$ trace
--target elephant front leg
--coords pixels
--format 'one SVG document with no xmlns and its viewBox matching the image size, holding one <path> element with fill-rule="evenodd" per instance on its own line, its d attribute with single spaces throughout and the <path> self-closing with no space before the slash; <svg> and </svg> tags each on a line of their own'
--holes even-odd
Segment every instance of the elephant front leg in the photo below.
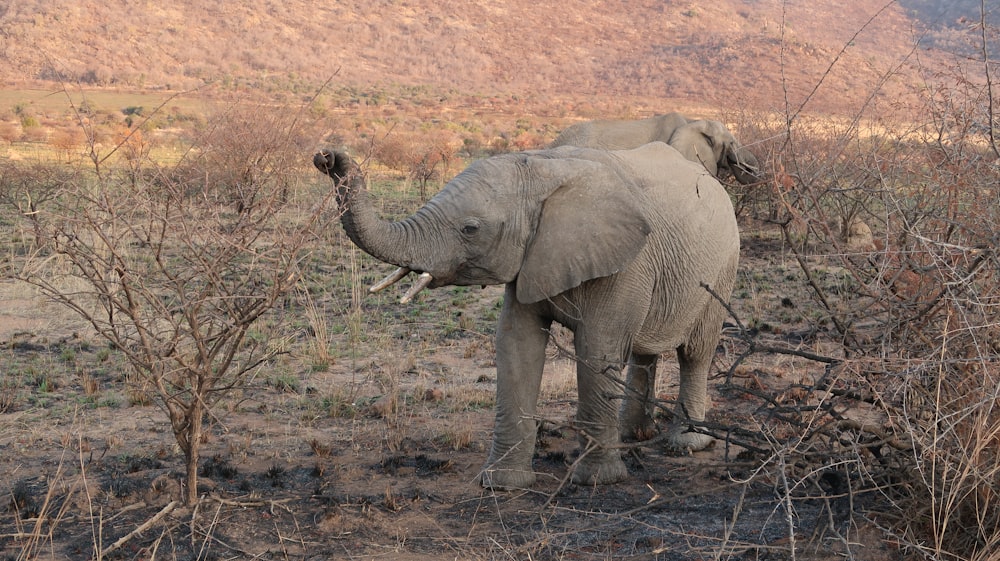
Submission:
<svg viewBox="0 0 1000 561">
<path fill-rule="evenodd" d="M 652 355 L 633 355 L 628 368 L 624 398 L 621 414 L 621 437 L 623 441 L 638 440 L 647 440 L 653 437 L 657 431 L 653 415 L 654 411 L 656 370 L 659 355 Z"/>
<path fill-rule="evenodd" d="M 482 474 L 483 487 L 498 489 L 514 489 L 531 487 L 535 480 L 532 462 L 537 431 L 536 408 L 551 322 L 543 319 L 530 309 L 518 303 L 512 288 L 508 285 L 496 335 L 497 369 L 496 417 L 493 442 L 490 455 Z"/>
<path fill-rule="evenodd" d="M 621 391 L 622 352 L 601 352 L 601 344 L 589 342 L 587 336 L 577 332 L 575 342 L 577 357 L 577 375 L 579 398 L 577 422 L 582 433 L 580 439 L 583 457 L 577 463 L 572 479 L 574 483 L 587 485 L 616 483 L 628 477 L 627 469 L 621 458 L 618 413 Z"/>
</svg>

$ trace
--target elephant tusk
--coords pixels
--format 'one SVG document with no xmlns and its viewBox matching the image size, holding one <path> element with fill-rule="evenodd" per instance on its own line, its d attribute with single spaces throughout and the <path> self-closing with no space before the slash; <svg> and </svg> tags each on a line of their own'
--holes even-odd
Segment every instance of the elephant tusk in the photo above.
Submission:
<svg viewBox="0 0 1000 561">
<path fill-rule="evenodd" d="M 400 300 L 400 304 L 406 304 L 410 302 L 415 295 L 425 288 L 432 282 L 433 278 L 429 273 L 424 272 L 419 276 L 417 281 L 404 295 Z"/>
<path fill-rule="evenodd" d="M 373 285 L 369 289 L 369 293 L 376 293 L 399 281 L 411 272 L 410 268 L 400 267 L 381 281 Z"/>
</svg>

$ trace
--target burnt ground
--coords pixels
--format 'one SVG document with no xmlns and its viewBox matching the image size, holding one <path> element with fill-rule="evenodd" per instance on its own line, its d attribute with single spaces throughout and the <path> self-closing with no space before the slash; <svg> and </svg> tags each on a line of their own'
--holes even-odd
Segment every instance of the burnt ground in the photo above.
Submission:
<svg viewBox="0 0 1000 561">
<path fill-rule="evenodd" d="M 501 289 L 427 293 L 419 303 L 424 315 L 365 316 L 362 332 L 385 334 L 358 344 L 344 328 L 330 337 L 338 353 L 320 365 L 307 351 L 291 351 L 212 411 L 202 452 L 200 502 L 195 509 L 178 504 L 184 462 L 162 411 L 146 399 L 124 363 L 61 310 L 39 302 L 30 290 L 4 285 L 0 403 L 0 559 L 654 559 L 661 560 L 898 559 L 900 554 L 878 528 L 885 497 L 857 479 L 858 452 L 837 458 L 794 438 L 795 427 L 820 421 L 821 414 L 794 404 L 815 404 L 829 396 L 815 391 L 815 382 L 831 375 L 829 366 L 795 355 L 758 354 L 729 369 L 746 346 L 733 322 L 727 327 L 710 385 L 712 396 L 711 430 L 723 438 L 711 450 L 681 457 L 652 444 L 623 449 L 632 476 L 623 483 L 598 488 L 567 484 L 567 473 L 579 451 L 572 423 L 576 397 L 572 362 L 553 344 L 542 393 L 536 487 L 522 492 L 485 492 L 476 481 L 491 439 L 494 373 L 491 327 Z M 775 232 L 762 227 L 744 235 L 744 259 L 732 306 L 755 338 L 774 346 L 835 355 L 822 322 L 813 323 L 805 311 L 809 297 L 795 265 Z M 657 393 L 668 401 L 675 390 L 672 360 L 665 361 Z M 391 300 L 365 304 L 397 310 Z M 340 310 L 328 307 L 332 327 Z M 844 401 L 844 409 L 863 405 Z"/>
</svg>

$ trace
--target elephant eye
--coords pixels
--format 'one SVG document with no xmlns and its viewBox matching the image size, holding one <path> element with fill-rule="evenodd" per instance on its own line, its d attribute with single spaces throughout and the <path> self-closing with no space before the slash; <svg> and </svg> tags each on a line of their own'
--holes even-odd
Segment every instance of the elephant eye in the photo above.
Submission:
<svg viewBox="0 0 1000 561">
<path fill-rule="evenodd" d="M 479 229 L 479 225 L 476 223 L 467 223 L 461 227 L 461 233 L 467 236 L 471 236 L 477 233 Z"/>
</svg>

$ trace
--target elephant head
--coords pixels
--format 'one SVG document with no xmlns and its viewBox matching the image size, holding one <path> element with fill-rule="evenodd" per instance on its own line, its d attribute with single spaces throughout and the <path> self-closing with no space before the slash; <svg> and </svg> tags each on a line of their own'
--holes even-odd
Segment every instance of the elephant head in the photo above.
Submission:
<svg viewBox="0 0 1000 561">
<path fill-rule="evenodd" d="M 712 175 L 717 175 L 720 169 L 728 169 L 741 184 L 760 182 L 759 162 L 751 152 L 740 144 L 737 140 L 721 122 L 710 120 L 695 120 L 677 128 L 667 142 L 690 160 L 701 163 Z"/>
<path fill-rule="evenodd" d="M 597 188 L 620 181 L 606 167 L 592 161 L 556 157 L 542 152 L 501 155 L 474 163 L 412 215 L 400 222 L 387 222 L 376 216 L 357 165 L 344 153 L 324 151 L 314 156 L 314 165 L 336 181 L 345 232 L 357 246 L 379 260 L 396 265 L 400 269 L 370 289 L 375 292 L 393 284 L 412 272 L 421 273 L 416 285 L 402 298 L 405 304 L 420 290 L 448 285 L 501 285 L 519 278 L 517 296 L 522 302 L 535 302 L 554 295 L 590 279 L 609 275 L 621 269 L 641 248 L 648 230 L 635 206 L 639 204 L 627 191 Z M 593 240 L 586 260 L 559 250 L 565 242 L 582 239 Z M 579 220 L 593 208 L 602 208 L 608 220 Z M 559 204 L 545 204 L 558 198 Z"/>
<path fill-rule="evenodd" d="M 691 120 L 676 112 L 638 120 L 597 120 L 573 124 L 560 134 L 548 147 L 571 146 L 609 150 L 623 150 L 636 148 L 648 143 L 658 141 L 668 143 L 690 160 L 703 164 L 714 176 L 721 170 L 729 170 L 742 185 L 761 181 L 758 160 L 749 150 L 742 146 L 721 122 L 708 120 Z"/>
</svg>

